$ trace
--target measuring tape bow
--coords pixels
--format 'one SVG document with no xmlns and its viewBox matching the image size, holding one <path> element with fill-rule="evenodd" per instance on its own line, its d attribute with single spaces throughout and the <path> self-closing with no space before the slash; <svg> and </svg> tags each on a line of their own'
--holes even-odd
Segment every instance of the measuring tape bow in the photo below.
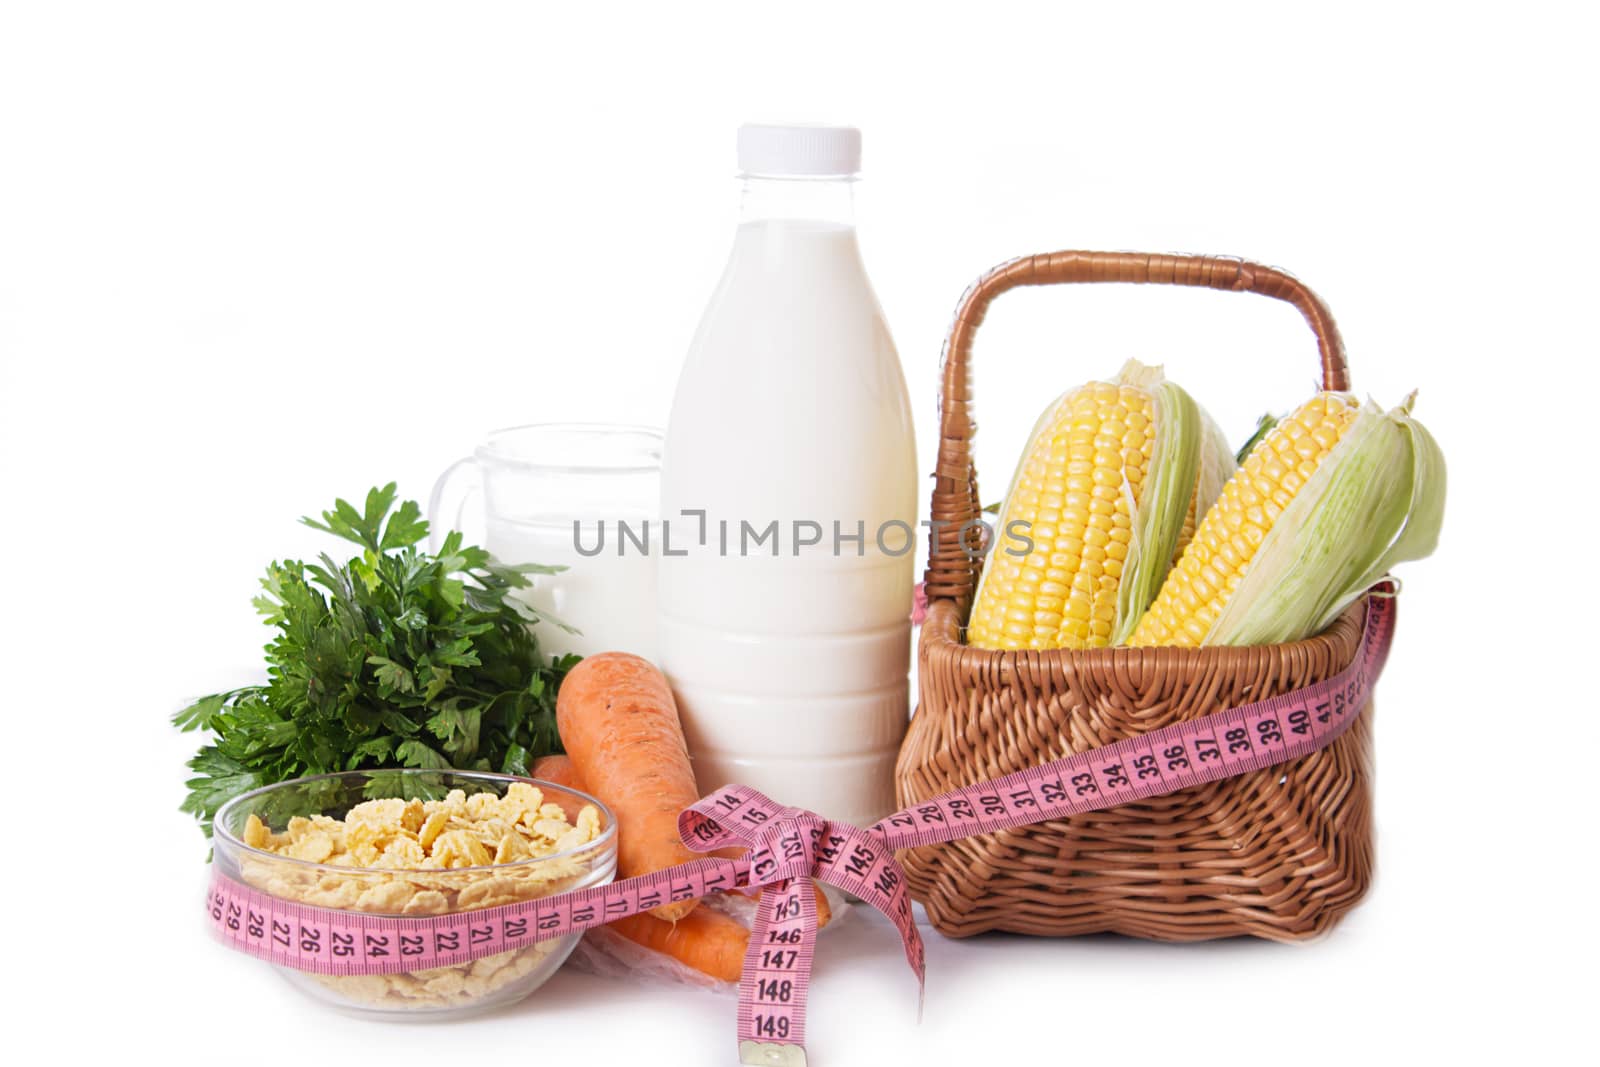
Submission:
<svg viewBox="0 0 1600 1067">
<path fill-rule="evenodd" d="M 1251 772 L 1311 754 L 1344 733 L 1365 707 L 1388 654 L 1394 630 L 1396 585 L 1388 579 L 1369 592 L 1360 647 L 1352 663 L 1334 676 L 1299 690 L 1190 720 L 1045 764 L 942 794 L 863 829 L 779 804 L 753 789 L 735 785 L 716 791 L 681 814 L 678 829 L 687 847 L 702 853 L 738 844 L 750 850 L 739 859 L 707 858 L 650 875 L 479 911 L 411 918 L 333 910 L 283 901 L 214 872 L 206 904 L 211 924 L 225 944 L 294 969 L 340 975 L 396 973 L 464 963 L 712 892 L 763 889 L 739 987 L 738 1032 L 741 1063 L 763 1067 L 804 1067 L 805 1009 L 817 929 L 813 879 L 851 893 L 884 913 L 900 933 L 908 963 L 922 987 L 925 955 L 896 851 L 1100 810 Z"/>
</svg>

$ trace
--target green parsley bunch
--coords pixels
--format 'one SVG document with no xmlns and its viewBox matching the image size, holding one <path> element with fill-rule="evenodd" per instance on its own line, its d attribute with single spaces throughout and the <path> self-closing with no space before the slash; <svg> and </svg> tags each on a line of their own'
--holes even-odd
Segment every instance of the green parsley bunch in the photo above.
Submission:
<svg viewBox="0 0 1600 1067">
<path fill-rule="evenodd" d="M 397 487 L 393 483 L 368 493 L 363 513 L 340 498 L 333 509 L 303 523 L 360 545 L 362 553 L 339 566 L 324 552 L 319 563 L 271 562 L 254 605 L 276 632 L 266 651 L 268 681 L 202 698 L 173 716 L 179 729 L 208 731 L 215 736 L 187 765 L 194 771 L 182 809 L 199 818 L 208 834 L 214 814 L 227 799 L 261 786 L 302 776 L 370 768 L 470 769 L 524 775 L 535 758 L 561 749 L 553 711 L 559 683 L 578 657 L 544 657 L 527 624 L 543 621 L 570 628 L 508 594 L 531 584 L 527 575 L 558 573 L 564 567 L 497 563 L 481 548 L 463 546 L 461 533 L 452 530 L 435 555 L 418 548 L 429 528 L 414 500 L 393 509 Z"/>
</svg>

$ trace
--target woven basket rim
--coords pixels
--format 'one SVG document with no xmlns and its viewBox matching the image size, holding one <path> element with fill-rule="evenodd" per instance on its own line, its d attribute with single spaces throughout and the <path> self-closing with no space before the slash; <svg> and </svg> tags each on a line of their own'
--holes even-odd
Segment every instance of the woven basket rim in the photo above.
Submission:
<svg viewBox="0 0 1600 1067">
<path fill-rule="evenodd" d="M 1074 672 L 1091 672 L 1208 667 L 1224 668 L 1243 658 L 1266 655 L 1287 656 L 1328 646 L 1341 670 L 1359 651 L 1360 636 L 1365 617 L 1366 597 L 1360 597 L 1319 633 L 1296 641 L 1254 646 L 1146 647 L 1115 646 L 1084 649 L 988 649 L 968 644 L 960 635 L 967 625 L 960 620 L 960 605 L 944 597 L 929 603 L 920 644 L 930 652 L 951 653 L 957 649 L 973 662 L 974 668 L 988 673 L 1023 667 L 1046 668 L 1051 666 Z"/>
</svg>

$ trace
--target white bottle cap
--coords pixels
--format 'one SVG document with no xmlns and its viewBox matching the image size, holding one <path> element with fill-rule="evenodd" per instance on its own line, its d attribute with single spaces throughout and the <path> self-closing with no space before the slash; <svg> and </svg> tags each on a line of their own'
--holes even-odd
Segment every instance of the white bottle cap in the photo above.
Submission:
<svg viewBox="0 0 1600 1067">
<path fill-rule="evenodd" d="M 801 176 L 814 177 L 855 175 L 860 169 L 861 137 L 859 129 L 853 127 L 790 125 L 746 125 L 739 127 L 737 141 L 738 163 L 743 176 Z"/>
</svg>

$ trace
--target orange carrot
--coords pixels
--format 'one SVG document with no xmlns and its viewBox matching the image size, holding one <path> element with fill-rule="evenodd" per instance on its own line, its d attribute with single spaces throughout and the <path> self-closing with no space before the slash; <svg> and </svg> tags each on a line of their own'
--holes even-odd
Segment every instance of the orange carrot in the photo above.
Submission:
<svg viewBox="0 0 1600 1067">
<path fill-rule="evenodd" d="M 737 982 L 741 974 L 743 960 L 751 932 L 729 915 L 707 908 L 699 908 L 675 923 L 664 921 L 647 912 L 613 921 L 608 926 L 624 937 L 644 947 L 667 955 L 685 965 L 724 982 Z"/>
<path fill-rule="evenodd" d="M 813 882 L 814 894 L 816 902 L 818 926 L 819 930 L 827 926 L 831 919 L 831 908 L 820 884 Z"/>
<path fill-rule="evenodd" d="M 622 936 L 642 946 L 665 954 L 688 966 L 719 980 L 733 982 L 739 979 L 750 933 L 743 925 L 721 912 L 698 908 L 674 923 L 646 913 L 614 921 L 608 925 Z M 569 755 L 551 755 L 539 758 L 531 769 L 531 776 L 583 792 L 591 792 Z M 815 893 L 820 927 L 827 925 L 832 915 L 828 902 L 818 885 Z M 745 852 L 744 848 L 726 848 L 712 854 L 733 858 Z"/>
<path fill-rule="evenodd" d="M 618 824 L 618 864 L 620 878 L 641 876 L 701 858 L 683 845 L 676 828 L 679 813 L 699 797 L 674 699 L 663 675 L 642 657 L 613 652 L 587 657 L 567 674 L 557 696 L 557 723 L 562 742 L 579 776 L 614 813 Z M 691 900 L 651 909 L 654 915 L 672 922 L 690 913 L 697 902 Z"/>
<path fill-rule="evenodd" d="M 530 770 L 530 777 L 552 782 L 564 787 L 582 792 L 587 791 L 570 758 L 561 754 L 553 754 L 538 758 Z"/>
<path fill-rule="evenodd" d="M 743 960 L 748 948 L 751 931 L 730 916 L 709 908 L 699 908 L 675 923 L 664 921 L 647 912 L 613 921 L 609 927 L 624 937 L 644 947 L 667 955 L 683 964 L 721 981 L 736 982 L 740 978 Z M 826 926 L 831 918 L 831 910 L 818 885 L 815 889 L 819 927 Z"/>
<path fill-rule="evenodd" d="M 613 921 L 608 927 L 623 937 L 648 949 L 665 954 L 683 964 L 724 982 L 738 982 L 750 932 L 736 921 L 723 913 L 704 908 L 698 908 L 674 924 L 644 912 Z M 530 770 L 530 776 L 583 792 L 589 791 L 569 757 L 564 755 L 548 755 L 539 759 Z"/>
</svg>

